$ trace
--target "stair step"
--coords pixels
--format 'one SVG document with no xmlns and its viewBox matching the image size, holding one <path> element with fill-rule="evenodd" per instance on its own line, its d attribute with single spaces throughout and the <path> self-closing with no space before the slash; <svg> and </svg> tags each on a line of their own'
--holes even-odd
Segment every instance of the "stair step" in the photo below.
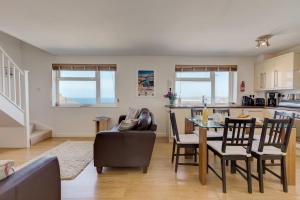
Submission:
<svg viewBox="0 0 300 200">
<path fill-rule="evenodd" d="M 35 130 L 35 124 L 34 123 L 30 123 L 30 133 L 32 134 Z"/>
<path fill-rule="evenodd" d="M 42 141 L 52 137 L 52 131 L 50 130 L 34 130 L 31 134 L 30 139 L 31 145 L 37 144 L 38 143 Z"/>
</svg>

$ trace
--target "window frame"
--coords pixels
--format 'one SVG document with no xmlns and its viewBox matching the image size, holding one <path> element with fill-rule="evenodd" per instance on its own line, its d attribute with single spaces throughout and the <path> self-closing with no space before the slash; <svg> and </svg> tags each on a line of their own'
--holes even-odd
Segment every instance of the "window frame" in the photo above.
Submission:
<svg viewBox="0 0 300 200">
<path fill-rule="evenodd" d="M 215 77 L 215 71 L 214 71 L 210 71 L 210 77 L 208 78 L 185 78 L 177 77 L 177 73 L 180 73 L 180 71 L 176 71 L 178 72 L 175 72 L 175 78 L 174 87 L 176 92 L 176 82 L 179 81 L 188 81 L 205 82 L 210 81 L 211 83 L 211 105 L 221 105 L 230 104 L 231 102 L 235 102 L 236 104 L 237 99 L 233 99 L 235 98 L 233 97 L 238 95 L 234 95 L 234 74 L 232 73 L 238 73 L 235 71 L 222 71 L 225 72 L 229 72 L 228 91 L 229 102 L 225 103 L 216 103 L 215 100 Z M 195 102 L 196 101 L 183 100 L 183 98 L 179 96 L 181 99 L 187 103 Z M 199 98 L 199 103 L 202 103 L 200 99 Z M 216 71 L 217 72 L 223 72 L 221 71 Z"/>
<path fill-rule="evenodd" d="M 101 90 L 100 92 L 101 85 L 100 87 L 101 82 L 100 78 L 100 74 L 102 70 L 95 71 L 95 77 L 61 77 L 61 71 L 59 70 L 53 70 L 52 73 L 52 81 L 53 85 L 52 90 L 52 102 L 53 100 L 52 106 L 57 107 L 117 107 L 118 105 L 118 101 L 116 85 L 116 78 L 117 74 L 116 71 L 111 71 L 114 72 L 114 78 L 115 82 L 114 84 L 115 102 L 113 103 L 101 103 Z M 59 99 L 59 85 L 60 81 L 95 81 L 96 83 L 96 104 L 60 104 Z"/>
</svg>

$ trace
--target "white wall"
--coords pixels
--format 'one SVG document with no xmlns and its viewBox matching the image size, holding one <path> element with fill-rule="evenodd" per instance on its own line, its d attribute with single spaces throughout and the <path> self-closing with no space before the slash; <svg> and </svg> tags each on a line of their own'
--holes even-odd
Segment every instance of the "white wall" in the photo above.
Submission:
<svg viewBox="0 0 300 200">
<path fill-rule="evenodd" d="M 243 79 L 246 83 L 246 92 L 242 93 L 238 93 L 238 103 L 240 103 L 241 96 L 253 93 L 253 66 L 255 59 L 254 57 L 201 57 L 159 56 L 53 56 L 46 52 L 27 44 L 23 43 L 21 48 L 22 54 L 22 67 L 30 71 L 30 110 L 31 120 L 39 122 L 53 129 L 54 136 L 94 136 L 94 125 L 92 120 L 99 115 L 104 115 L 112 117 L 115 123 L 120 114 L 126 114 L 127 110 L 129 106 L 142 107 L 147 107 L 153 112 L 158 124 L 158 134 L 166 134 L 167 115 L 164 106 L 168 101 L 163 98 L 163 94 L 168 90 L 168 82 L 173 82 L 175 74 L 174 73 L 175 64 L 238 64 L 238 86 Z M 120 101 L 119 106 L 115 108 L 71 108 L 51 107 L 51 63 L 110 63 L 117 64 L 117 94 Z M 136 92 L 136 73 L 138 68 L 152 69 L 156 69 L 156 97 L 148 98 L 137 97 Z"/>
<path fill-rule="evenodd" d="M 239 64 L 238 76 L 239 82 L 245 79 L 247 91 L 244 93 L 251 93 L 253 90 L 253 58 L 212 57 L 188 57 L 130 56 L 115 56 L 111 57 L 107 56 L 58 56 L 53 58 L 53 62 L 58 63 L 112 63 L 117 64 L 117 94 L 120 100 L 118 108 L 68 108 L 50 107 L 51 103 L 51 63 L 46 56 L 44 66 L 35 59 L 30 59 L 36 56 L 36 52 L 29 53 L 34 50 L 27 49 L 24 53 L 28 59 L 24 60 L 27 64 L 28 68 L 31 72 L 30 90 L 33 95 L 31 99 L 31 116 L 32 120 L 39 121 L 53 128 L 55 136 L 69 136 L 67 135 L 85 136 L 94 134 L 94 125 L 92 121 L 97 115 L 104 115 L 112 117 L 115 122 L 120 114 L 125 114 L 129 106 L 142 107 L 147 107 L 153 112 L 158 124 L 158 133 L 165 134 L 166 126 L 168 118 L 164 106 L 168 101 L 163 98 L 163 94 L 168 90 L 168 82 L 173 82 L 175 74 L 174 73 L 175 64 Z M 136 73 L 139 68 L 154 69 L 156 72 L 156 97 L 148 98 L 137 97 L 136 92 Z M 242 94 L 238 94 L 240 98 Z"/>
<path fill-rule="evenodd" d="M 15 38 L 4 33 L 0 31 L 0 45 L 8 54 L 15 62 L 16 64 L 20 66 L 22 62 L 21 59 L 21 47 L 23 43 L 23 42 Z"/>
</svg>

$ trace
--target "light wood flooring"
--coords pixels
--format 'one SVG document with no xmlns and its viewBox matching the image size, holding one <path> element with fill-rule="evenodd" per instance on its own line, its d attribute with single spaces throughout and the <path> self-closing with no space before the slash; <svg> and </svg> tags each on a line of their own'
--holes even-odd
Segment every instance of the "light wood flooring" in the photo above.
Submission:
<svg viewBox="0 0 300 200">
<path fill-rule="evenodd" d="M 300 157 L 297 158 L 297 178 L 298 186 L 289 186 L 289 193 L 282 192 L 282 187 L 279 181 L 268 174 L 265 175 L 265 194 L 259 193 L 257 181 L 253 180 L 253 193 L 248 195 L 246 182 L 242 177 L 237 174 L 233 175 L 227 169 L 227 193 L 223 195 L 221 187 L 221 181 L 211 172 L 209 172 L 207 186 L 202 186 L 198 180 L 198 168 L 194 166 L 179 166 L 178 173 L 174 174 L 174 166 L 170 163 L 171 153 L 171 145 L 166 140 L 159 138 L 156 142 L 152 158 L 150 167 L 147 174 L 143 174 L 140 169 L 116 169 L 104 168 L 104 173 L 98 176 L 92 162 L 87 167 L 76 179 L 69 181 L 62 181 L 62 200 L 90 200 L 94 199 L 111 200 L 127 199 L 130 200 L 146 200 L 150 199 L 169 200 L 212 199 L 234 199 L 238 200 L 253 199 L 258 199 L 271 200 L 280 199 L 289 200 L 300 199 Z M 67 140 L 83 140 L 83 138 L 72 139 L 68 138 L 53 138 L 35 145 L 30 149 L 0 149 L 0 159 L 14 159 L 18 166 L 29 160 Z M 219 160 L 214 158 L 214 156 L 210 156 L 210 162 L 215 164 L 218 169 L 219 164 Z M 253 172 L 255 167 L 253 162 Z"/>
</svg>

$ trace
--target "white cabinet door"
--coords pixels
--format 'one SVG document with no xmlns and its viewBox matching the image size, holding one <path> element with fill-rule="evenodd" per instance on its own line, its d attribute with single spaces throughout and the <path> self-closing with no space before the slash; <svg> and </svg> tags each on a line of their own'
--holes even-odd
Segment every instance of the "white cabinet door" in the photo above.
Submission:
<svg viewBox="0 0 300 200">
<path fill-rule="evenodd" d="M 273 72 L 274 80 L 274 88 L 277 89 L 293 89 L 293 79 L 294 59 L 294 53 L 288 53 L 290 54 L 285 54 L 274 58 L 275 62 L 275 66 Z"/>
<path fill-rule="evenodd" d="M 243 109 L 241 108 L 231 108 L 230 111 L 230 116 L 234 118 L 235 117 L 237 117 L 243 113 Z"/>
<path fill-rule="evenodd" d="M 255 88 L 258 92 L 260 89 L 260 91 L 273 89 L 272 79 L 272 75 L 274 66 L 274 60 L 270 59 L 268 60 L 266 60 L 260 63 L 255 64 L 255 76 L 254 78 Z"/>
<path fill-rule="evenodd" d="M 263 89 L 263 76 L 262 72 L 263 64 L 261 63 L 256 63 L 254 69 L 254 84 L 255 84 L 254 86 L 256 91 L 259 91 Z"/>
<path fill-rule="evenodd" d="M 268 118 L 272 119 L 274 115 L 275 109 L 264 109 L 264 118 Z"/>
<path fill-rule="evenodd" d="M 256 118 L 263 119 L 264 117 L 264 109 L 254 109 L 250 108 L 249 110 L 249 108 L 245 108 L 244 110 L 244 114 L 247 114 L 254 118 Z"/>
<path fill-rule="evenodd" d="M 273 74 L 275 63 L 274 59 L 269 59 L 263 62 L 264 67 L 263 65 L 263 67 L 265 75 L 265 89 L 267 90 L 274 89 L 273 78 Z"/>
</svg>

